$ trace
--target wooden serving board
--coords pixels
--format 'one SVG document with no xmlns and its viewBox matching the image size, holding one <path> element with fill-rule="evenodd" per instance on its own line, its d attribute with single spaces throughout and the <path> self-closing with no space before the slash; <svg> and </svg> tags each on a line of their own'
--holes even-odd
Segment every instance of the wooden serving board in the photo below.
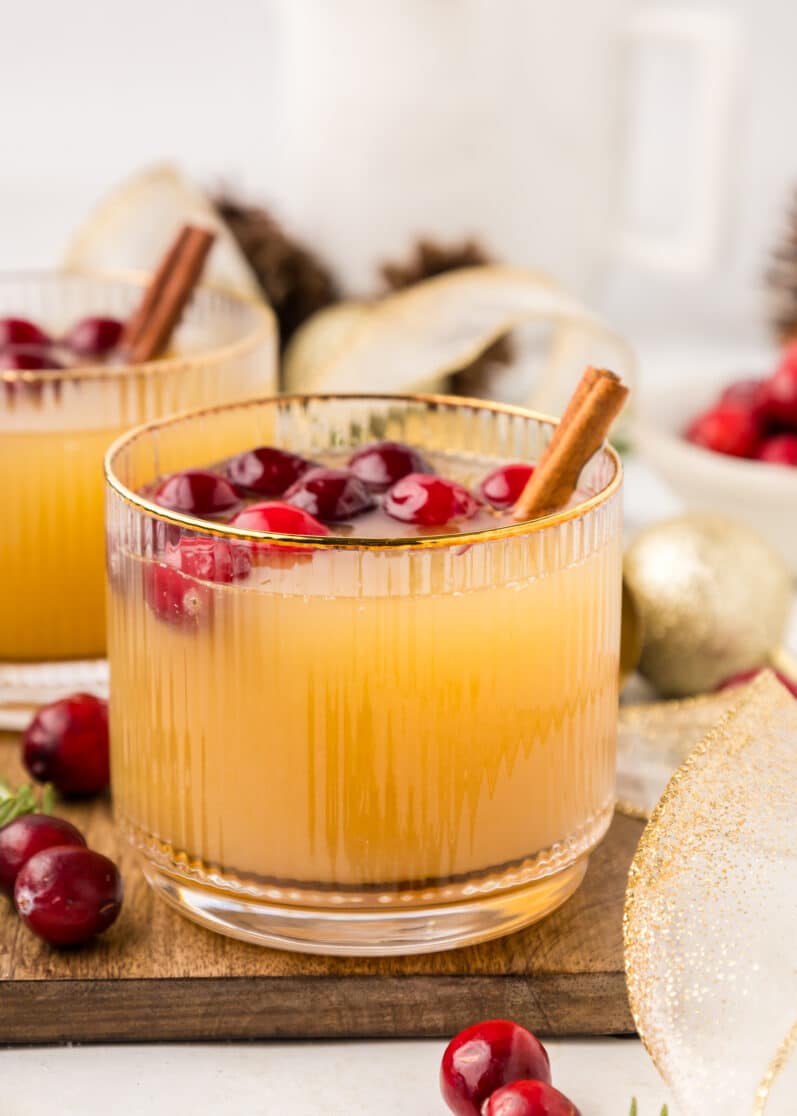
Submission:
<svg viewBox="0 0 797 1116">
<path fill-rule="evenodd" d="M 641 823 L 617 814 L 608 836 L 592 858 L 584 884 L 571 900 L 541 923 L 506 938 L 470 948 L 424 956 L 390 959 L 322 958 L 263 949 L 216 935 L 183 919 L 150 892 L 130 850 L 120 845 L 111 822 L 106 800 L 57 809 L 81 828 L 91 846 L 119 861 L 127 889 L 119 921 L 95 943 L 75 951 L 54 951 L 32 935 L 0 896 L 0 1044 L 177 1040 L 234 1040 L 259 1038 L 444 1037 L 482 1018 L 511 1017 L 543 1035 L 631 1034 L 634 1028 L 627 1001 L 622 959 L 622 910 L 627 873 L 641 830 Z M 0 735 L 0 775 L 23 781 L 17 738 Z"/>
</svg>

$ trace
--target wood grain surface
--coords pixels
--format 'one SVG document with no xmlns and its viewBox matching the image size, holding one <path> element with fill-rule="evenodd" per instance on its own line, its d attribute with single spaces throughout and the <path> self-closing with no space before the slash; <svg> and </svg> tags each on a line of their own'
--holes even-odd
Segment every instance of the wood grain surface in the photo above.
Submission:
<svg viewBox="0 0 797 1116">
<path fill-rule="evenodd" d="M 56 809 L 80 826 L 91 846 L 119 861 L 125 881 L 125 901 L 119 921 L 98 942 L 78 950 L 56 951 L 42 943 L 23 926 L 8 902 L 0 897 L 0 1044 L 322 1037 L 437 1037 L 449 1035 L 480 1018 L 508 1016 L 545 1035 L 625 1034 L 634 1032 L 627 1001 L 622 960 L 622 909 L 627 872 L 642 828 L 639 822 L 617 814 L 607 838 L 593 856 L 584 884 L 571 900 L 541 923 L 504 939 L 445 953 L 393 959 L 324 958 L 263 949 L 216 935 L 183 919 L 150 892 L 130 850 L 120 845 L 112 825 L 107 800 Z M 18 740 L 0 734 L 0 775 L 22 781 Z"/>
</svg>

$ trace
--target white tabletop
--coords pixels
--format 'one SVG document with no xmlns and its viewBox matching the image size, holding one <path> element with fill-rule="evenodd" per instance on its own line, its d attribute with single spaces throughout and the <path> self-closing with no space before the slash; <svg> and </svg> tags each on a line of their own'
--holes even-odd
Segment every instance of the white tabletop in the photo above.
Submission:
<svg viewBox="0 0 797 1116">
<path fill-rule="evenodd" d="M 0 1076 L 4 1082 L 2 1112 L 4 1116 L 177 1116 L 212 1113 L 222 1116 L 426 1116 L 444 1116 L 447 1111 L 438 1091 L 439 1063 L 445 1044 L 437 1041 L 394 1041 L 390 1042 L 278 1043 L 221 1045 L 96 1047 L 7 1050 L 0 1052 Z M 668 1096 L 641 1044 L 633 1038 L 548 1042 L 554 1082 L 578 1104 L 583 1116 L 627 1116 L 632 1096 L 638 1099 L 640 1116 L 657 1116 Z"/>
</svg>

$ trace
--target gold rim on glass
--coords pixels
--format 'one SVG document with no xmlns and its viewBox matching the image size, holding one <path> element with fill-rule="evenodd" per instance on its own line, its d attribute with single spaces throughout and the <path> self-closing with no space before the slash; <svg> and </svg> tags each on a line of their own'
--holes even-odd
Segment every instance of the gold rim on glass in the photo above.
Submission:
<svg viewBox="0 0 797 1116">
<path fill-rule="evenodd" d="M 0 382 L 36 384 L 57 381 L 95 381 L 123 379 L 136 375 L 152 375 L 163 372 L 177 374 L 225 361 L 247 352 L 263 341 L 277 334 L 277 324 L 273 311 L 268 304 L 224 286 L 203 283 L 198 286 L 196 294 L 205 291 L 222 297 L 232 303 L 248 308 L 260 319 L 247 334 L 224 346 L 202 349 L 189 355 L 160 358 L 138 364 L 100 365 L 81 365 L 73 368 L 36 370 L 0 370 Z M 38 271 L 0 272 L 0 288 L 5 282 L 48 281 L 75 278 L 144 289 L 149 279 L 147 273 L 127 271 L 96 271 L 80 269 L 56 269 Z"/>
<path fill-rule="evenodd" d="M 418 403 L 430 406 L 489 411 L 518 417 L 553 426 L 557 425 L 558 419 L 520 407 L 464 397 L 432 394 L 410 394 L 331 393 L 321 394 L 271 396 L 187 411 L 142 425 L 120 436 L 111 445 L 104 456 L 104 472 L 107 483 L 124 501 L 155 519 L 213 536 L 252 541 L 259 541 L 315 549 L 326 547 L 365 550 L 404 548 L 425 549 L 446 546 L 459 546 L 528 534 L 581 517 L 609 500 L 620 487 L 623 474 L 619 453 L 607 442 L 603 450 L 614 463 L 614 474 L 600 492 L 573 506 L 530 520 L 473 532 L 414 537 L 364 538 L 349 536 L 310 536 L 248 530 L 226 524 L 219 524 L 161 507 L 126 487 L 113 472 L 114 460 L 118 454 L 144 437 L 191 419 L 196 419 L 222 412 L 267 406 L 280 407 L 311 402 L 331 402 Z"/>
</svg>

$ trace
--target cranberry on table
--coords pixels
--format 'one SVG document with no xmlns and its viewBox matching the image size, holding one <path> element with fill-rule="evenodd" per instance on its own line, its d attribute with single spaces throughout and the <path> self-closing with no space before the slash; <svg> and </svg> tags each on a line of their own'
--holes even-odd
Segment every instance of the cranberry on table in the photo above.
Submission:
<svg viewBox="0 0 797 1116">
<path fill-rule="evenodd" d="M 17 818 L 0 829 L 0 889 L 9 895 L 13 895 L 16 878 L 23 865 L 35 854 L 49 847 L 70 845 L 85 847 L 86 842 L 79 830 L 65 819 L 38 813 L 30 813 Z"/>
<path fill-rule="evenodd" d="M 771 377 L 764 383 L 764 405 L 768 418 L 797 429 L 797 343 L 792 343 L 786 349 L 779 365 Z"/>
<path fill-rule="evenodd" d="M 263 446 L 240 454 L 230 459 L 226 466 L 226 475 L 241 495 L 246 495 L 279 497 L 305 473 L 315 467 L 314 463 L 298 455 L 275 447 Z"/>
<path fill-rule="evenodd" d="M 384 491 L 401 478 L 411 473 L 433 473 L 434 471 L 417 450 L 405 444 L 394 441 L 383 441 L 364 446 L 349 459 L 348 468 L 373 491 Z"/>
<path fill-rule="evenodd" d="M 697 445 L 715 452 L 738 457 L 749 458 L 756 456 L 761 445 L 763 432 L 761 421 L 757 414 L 747 408 L 734 404 L 720 404 L 697 417 L 690 425 L 686 432 L 687 439 Z"/>
<path fill-rule="evenodd" d="M 84 796 L 97 794 L 109 785 L 109 747 L 107 702 L 89 693 L 78 693 L 43 706 L 36 714 L 23 734 L 23 760 L 28 771 L 38 782 L 51 782 L 63 796 Z"/>
<path fill-rule="evenodd" d="M 15 906 L 24 923 L 38 936 L 54 946 L 72 946 L 82 944 L 108 928 L 118 916 L 122 904 L 123 884 L 116 865 L 106 857 L 88 848 L 57 846 L 37 853 L 23 866 L 17 877 L 14 892 Z"/>
<path fill-rule="evenodd" d="M 64 344 L 76 355 L 88 358 L 98 358 L 106 356 L 119 344 L 124 328 L 124 323 L 117 318 L 96 316 L 84 318 L 75 323 L 64 337 Z"/>
<path fill-rule="evenodd" d="M 757 413 L 761 412 L 764 406 L 765 392 L 765 380 L 751 378 L 733 382 L 724 388 L 720 396 L 719 405 L 726 404 L 743 408 Z"/>
<path fill-rule="evenodd" d="M 494 507 L 501 510 L 510 508 L 516 503 L 526 484 L 534 471 L 534 466 L 527 463 L 511 463 L 497 467 L 485 477 L 479 486 L 478 492 L 480 496 Z"/>
<path fill-rule="evenodd" d="M 579 1111 L 569 1099 L 548 1083 L 538 1080 L 522 1080 L 506 1086 L 494 1092 L 486 1102 L 482 1111 L 482 1116 L 580 1116 Z"/>
<path fill-rule="evenodd" d="M 239 498 L 229 481 L 220 475 L 208 470 L 189 469 L 169 475 L 161 481 L 153 495 L 154 502 L 170 510 L 200 516 L 218 515 L 231 509 L 239 503 Z"/>
<path fill-rule="evenodd" d="M 375 503 L 373 495 L 361 479 L 348 470 L 318 467 L 308 471 L 284 493 L 285 500 L 319 520 L 335 522 L 347 520 L 370 509 Z"/>
<path fill-rule="evenodd" d="M 773 464 L 788 466 L 797 466 L 797 434 L 785 433 L 771 436 L 765 440 L 757 455 L 759 460 Z"/>
<path fill-rule="evenodd" d="M 47 349 L 51 343 L 50 337 L 39 327 L 34 323 L 26 319 L 11 317 L 0 318 L 0 348 L 5 348 L 17 346 L 33 346 Z"/>
<path fill-rule="evenodd" d="M 480 501 L 464 486 L 445 478 L 423 474 L 413 473 L 402 478 L 389 490 L 385 498 L 384 509 L 390 516 L 403 522 L 429 527 L 442 526 L 457 518 L 470 518 L 480 507 Z"/>
<path fill-rule="evenodd" d="M 457 1116 L 480 1116 L 486 1099 L 502 1086 L 524 1078 L 535 1078 L 544 1082 L 551 1082 L 548 1054 L 543 1046 L 532 1033 L 512 1021 L 494 1020 L 476 1024 L 458 1034 L 447 1046 L 441 1063 L 440 1086 L 444 1101 Z"/>
</svg>

